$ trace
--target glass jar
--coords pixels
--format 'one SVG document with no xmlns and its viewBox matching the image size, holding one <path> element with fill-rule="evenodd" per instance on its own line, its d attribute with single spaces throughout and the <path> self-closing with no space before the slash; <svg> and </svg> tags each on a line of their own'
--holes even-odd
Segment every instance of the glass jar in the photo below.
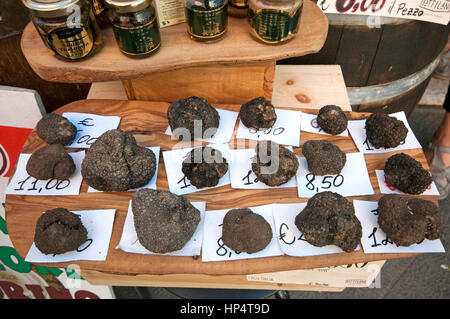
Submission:
<svg viewBox="0 0 450 319">
<path fill-rule="evenodd" d="M 228 16 L 227 11 L 228 7 L 227 0 L 185 0 L 185 5 L 187 29 L 188 33 L 192 39 L 202 42 L 215 42 L 221 40 L 225 35 L 227 31 L 228 21 Z"/>
<path fill-rule="evenodd" d="M 110 22 L 108 16 L 108 10 L 104 3 L 104 0 L 91 0 L 94 14 L 97 22 L 100 27 L 101 28 L 105 28 L 109 26 Z"/>
<path fill-rule="evenodd" d="M 247 0 L 228 0 L 228 13 L 230 16 L 244 18 L 242 17 L 247 17 L 247 13 L 248 9 Z"/>
<path fill-rule="evenodd" d="M 103 42 L 100 30 L 96 22 L 92 9 L 91 2 L 87 0 L 22 0 L 24 4 L 30 11 L 31 19 L 45 44 L 55 56 L 64 60 L 70 61 L 82 59 L 87 57 L 100 49 Z"/>
<path fill-rule="evenodd" d="M 248 0 L 248 19 L 251 35 L 258 40 L 266 44 L 279 44 L 291 40 L 298 32 L 301 14 L 303 7 L 303 0 Z"/>
<path fill-rule="evenodd" d="M 155 54 L 159 49 L 161 45 L 161 39 L 158 21 L 157 21 L 155 9 L 151 0 L 105 0 L 106 5 L 109 7 L 109 15 L 112 25 L 115 37 L 119 47 L 122 53 L 129 57 L 136 58 L 144 58 Z"/>
</svg>

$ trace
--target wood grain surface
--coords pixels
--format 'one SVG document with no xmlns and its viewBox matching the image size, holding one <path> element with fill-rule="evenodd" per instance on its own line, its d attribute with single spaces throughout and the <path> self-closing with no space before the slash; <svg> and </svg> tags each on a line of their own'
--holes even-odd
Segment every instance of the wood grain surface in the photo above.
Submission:
<svg viewBox="0 0 450 319">
<path fill-rule="evenodd" d="M 28 196 L 6 195 L 6 219 L 10 237 L 19 254 L 25 257 L 33 241 L 35 224 L 42 211 L 56 207 L 64 207 L 70 210 L 101 209 L 117 209 L 108 255 L 105 262 L 83 261 L 75 261 L 81 268 L 95 272 L 125 275 L 146 274 L 182 274 L 237 275 L 323 267 L 389 259 L 411 257 L 417 254 L 365 254 L 362 250 L 349 253 L 343 253 L 310 257 L 298 257 L 284 256 L 231 261 L 202 263 L 201 258 L 130 254 L 115 248 L 120 241 L 129 201 L 134 192 L 98 193 L 87 193 L 87 184 L 83 181 L 79 196 Z M 162 151 L 169 150 L 177 143 L 164 133 L 168 125 L 166 114 L 169 103 L 159 102 L 98 100 L 81 100 L 58 109 L 55 113 L 72 112 L 80 112 L 107 115 L 117 115 L 122 117 L 119 128 L 133 134 L 141 146 L 160 146 Z M 297 198 L 297 188 L 261 190 L 244 190 L 232 189 L 228 186 L 198 192 L 186 196 L 192 201 L 207 201 L 207 210 L 222 209 L 253 206 L 274 203 L 289 203 L 304 202 L 308 200 Z M 385 161 L 394 153 L 365 155 L 371 182 L 377 195 L 369 196 L 349 197 L 350 200 L 355 199 L 377 200 L 380 196 L 374 169 L 383 169 Z M 358 151 L 351 137 L 335 137 L 302 132 L 301 145 L 309 139 L 328 139 L 347 153 Z M 37 137 L 34 129 L 21 152 L 30 153 L 46 144 Z M 169 190 L 162 156 L 160 156 L 157 184 L 158 189 Z M 238 140 L 234 137 L 230 144 L 231 149 L 237 146 L 242 148 L 255 147 L 256 141 Z M 404 151 L 418 160 L 428 169 L 422 149 Z M 238 111 L 241 105 L 213 105 L 220 108 Z M 347 113 L 350 119 L 358 119 L 368 114 L 356 113 Z M 71 263 L 48 264 L 48 266 L 65 267 Z M 295 154 L 301 154 L 301 148 L 294 148 Z M 437 202 L 435 195 L 426 198 Z M 314 110 L 303 110 L 311 113 L 318 112 Z"/>
</svg>

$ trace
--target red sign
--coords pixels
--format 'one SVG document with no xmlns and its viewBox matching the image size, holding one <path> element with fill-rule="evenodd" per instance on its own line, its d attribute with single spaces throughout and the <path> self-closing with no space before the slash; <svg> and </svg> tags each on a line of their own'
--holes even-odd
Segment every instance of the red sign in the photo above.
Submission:
<svg viewBox="0 0 450 319">
<path fill-rule="evenodd" d="M 0 177 L 9 177 L 11 173 L 12 168 L 18 157 L 24 144 L 32 130 L 33 129 L 2 126 L 0 126 Z"/>
</svg>

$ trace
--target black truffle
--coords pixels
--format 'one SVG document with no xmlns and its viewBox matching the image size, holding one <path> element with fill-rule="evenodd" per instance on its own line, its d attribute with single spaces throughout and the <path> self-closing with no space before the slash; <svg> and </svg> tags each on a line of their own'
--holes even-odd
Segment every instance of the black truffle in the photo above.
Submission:
<svg viewBox="0 0 450 319">
<path fill-rule="evenodd" d="M 134 222 L 139 242 L 148 250 L 155 253 L 166 253 L 179 250 L 183 248 L 193 235 L 198 226 L 201 217 L 200 213 L 185 197 L 176 195 L 166 191 L 147 189 L 143 189 L 136 192 L 132 198 L 132 209 L 134 218 Z"/>
<path fill-rule="evenodd" d="M 325 175 L 332 175 L 339 174 L 345 165 L 346 161 L 346 154 L 338 147 L 325 140 L 311 140 L 304 143 L 302 150 L 303 154 L 307 160 L 308 166 L 309 171 L 316 175 L 322 176 Z"/>
<path fill-rule="evenodd" d="M 337 135 L 343 132 L 347 129 L 348 120 L 345 114 L 342 109 L 338 106 L 334 105 L 329 105 L 322 107 L 319 111 L 317 118 L 317 123 L 325 132 L 333 135 Z"/>
<path fill-rule="evenodd" d="M 385 181 L 390 185 L 405 193 L 412 194 L 420 194 L 424 192 L 433 181 L 431 174 L 421 166 L 423 165 L 407 154 L 401 153 L 391 156 L 386 162 L 384 170 L 385 177 Z"/>
<path fill-rule="evenodd" d="M 355 214 L 353 205 L 347 199 L 336 193 L 328 192 L 322 192 L 309 199 L 307 205 L 303 211 L 295 217 L 295 224 L 310 244 L 320 247 L 328 245 L 335 245 L 347 252 L 354 251 L 358 245 L 362 235 L 362 228 L 360 222 Z"/>
<path fill-rule="evenodd" d="M 155 174 L 156 166 L 156 158 L 154 153 L 149 149 L 137 145 L 135 139 L 131 134 L 118 130 L 109 130 L 100 136 L 91 146 L 87 152 L 82 164 L 82 175 L 87 184 L 96 189 L 102 191 L 123 191 L 140 187 L 146 185 Z"/>
<path fill-rule="evenodd" d="M 42 180 L 52 179 L 63 180 L 69 179 L 74 172 L 76 167 L 72 158 L 66 151 L 61 144 L 50 144 L 34 152 L 29 159 L 26 166 L 26 170 L 29 175 L 37 179 Z"/>
<path fill-rule="evenodd" d="M 77 134 L 77 130 L 75 126 L 66 118 L 60 115 L 52 113 L 50 113 L 43 116 L 37 124 L 37 135 L 47 143 L 50 144 L 57 144 L 66 145 L 71 143 Z"/>
<path fill-rule="evenodd" d="M 402 143 L 406 139 L 408 132 L 408 130 L 402 121 L 399 120 L 394 117 L 391 117 L 385 114 L 379 113 L 373 113 L 366 121 L 366 131 L 367 137 L 370 143 L 377 149 L 382 148 L 392 148 L 396 147 Z"/>
<path fill-rule="evenodd" d="M 251 128 L 259 129 L 264 128 L 268 128 L 272 127 L 275 123 L 277 119 L 274 106 L 263 97 L 259 97 L 247 102 L 242 105 L 239 114 L 240 118 L 242 122 L 246 127 Z"/>
</svg>

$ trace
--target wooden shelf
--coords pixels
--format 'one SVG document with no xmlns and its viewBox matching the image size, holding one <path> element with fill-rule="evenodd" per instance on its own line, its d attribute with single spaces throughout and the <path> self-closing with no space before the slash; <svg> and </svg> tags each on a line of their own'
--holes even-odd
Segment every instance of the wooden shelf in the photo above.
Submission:
<svg viewBox="0 0 450 319">
<path fill-rule="evenodd" d="M 311 0 L 305 2 L 298 35 L 288 43 L 276 46 L 266 45 L 255 41 L 248 32 L 248 24 L 246 19 L 229 18 L 228 33 L 224 39 L 216 43 L 206 44 L 191 40 L 187 33 L 185 24 L 178 25 L 161 29 L 162 44 L 159 52 L 153 56 L 145 59 L 134 59 L 126 57 L 119 51 L 111 28 L 103 30 L 104 46 L 99 53 L 83 61 L 71 62 L 62 61 L 51 55 L 32 24 L 28 24 L 23 33 L 21 44 L 24 55 L 35 72 L 43 79 L 55 82 L 86 83 L 137 78 L 152 74 L 190 67 L 217 64 L 245 64 L 272 61 L 315 53 L 321 49 L 326 39 L 328 30 L 328 20 L 321 10 Z"/>
</svg>

